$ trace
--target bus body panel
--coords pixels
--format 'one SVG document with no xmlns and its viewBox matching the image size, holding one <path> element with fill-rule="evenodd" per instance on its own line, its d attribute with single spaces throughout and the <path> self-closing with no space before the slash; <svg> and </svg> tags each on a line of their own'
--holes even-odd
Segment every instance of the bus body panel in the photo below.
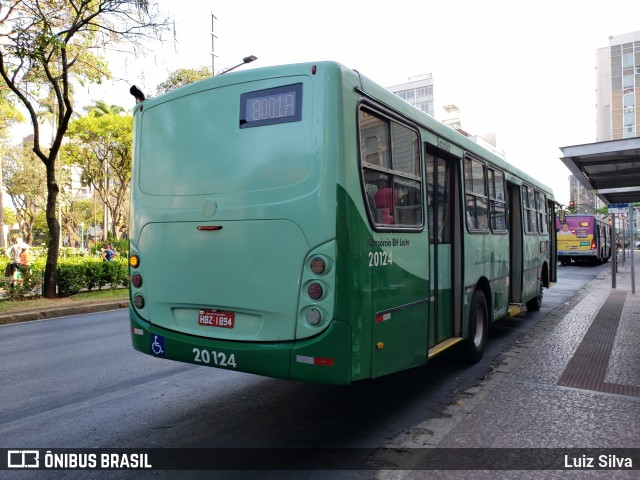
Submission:
<svg viewBox="0 0 640 480">
<path fill-rule="evenodd" d="M 291 340 L 295 337 L 301 269 L 309 247 L 300 228 L 292 222 L 285 220 L 254 220 L 246 221 L 152 223 L 145 226 L 138 237 L 137 248 L 145 253 L 145 258 L 162 258 L 163 262 L 142 262 L 140 269 L 143 273 L 149 317 L 155 325 L 187 334 L 218 339 L 265 341 Z M 233 329 L 199 323 L 199 313 L 204 310 L 230 312 L 235 318 Z M 215 226 L 218 230 L 200 229 Z"/>
<path fill-rule="evenodd" d="M 311 381 L 334 384 L 347 384 L 351 383 L 350 348 L 350 327 L 342 322 L 333 322 L 329 328 L 317 337 L 297 342 L 234 342 L 190 336 L 153 326 L 141 318 L 133 307 L 130 307 L 131 337 L 134 349 L 155 357 L 188 363 L 268 376 L 285 379 Z"/>
<path fill-rule="evenodd" d="M 372 376 L 376 377 L 425 363 L 427 359 L 428 343 L 428 327 L 429 283 L 426 279 L 428 274 L 428 256 L 424 254 L 428 249 L 428 239 L 426 234 L 415 234 L 395 232 L 384 233 L 380 232 L 372 236 L 366 254 L 372 277 L 373 301 L 372 362 Z"/>
<path fill-rule="evenodd" d="M 488 300 L 488 306 L 490 310 L 490 320 L 497 320 L 506 315 L 509 302 L 510 263 L 509 252 L 509 236 L 505 234 L 480 234 L 468 233 L 465 237 L 465 248 L 464 252 L 465 264 L 465 300 L 464 305 L 469 308 L 476 286 L 482 278 L 487 279 L 490 286 L 490 296 Z M 465 307 L 464 318 L 468 318 L 468 311 Z"/>
</svg>

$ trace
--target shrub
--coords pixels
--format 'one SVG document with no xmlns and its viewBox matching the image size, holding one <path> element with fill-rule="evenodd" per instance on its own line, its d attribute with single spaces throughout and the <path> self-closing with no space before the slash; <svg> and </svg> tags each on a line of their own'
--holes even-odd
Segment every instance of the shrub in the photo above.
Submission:
<svg viewBox="0 0 640 480">
<path fill-rule="evenodd" d="M 40 297 L 42 286 L 42 273 L 33 271 L 27 272 L 25 268 L 21 273 L 21 279 L 19 283 L 15 284 L 11 284 L 11 277 L 2 277 L 0 280 L 0 287 L 5 290 L 5 299 L 12 301 L 23 300 L 26 298 Z"/>
<path fill-rule="evenodd" d="M 117 288 L 121 285 L 128 286 L 128 265 L 126 259 L 118 258 L 111 262 L 105 262 L 99 259 L 89 257 L 85 258 L 80 257 L 72 259 L 59 259 L 58 264 L 57 276 L 58 284 L 58 294 L 62 296 L 71 295 L 79 292 L 84 289 L 91 290 L 97 287 L 99 290 L 108 284 L 113 289 Z"/>
<path fill-rule="evenodd" d="M 101 289 L 108 285 L 113 289 L 123 286 L 128 287 L 129 283 L 128 260 L 126 256 L 118 256 L 113 262 L 105 262 L 100 258 L 89 256 L 74 255 L 65 257 L 59 257 L 57 271 L 57 285 L 58 295 L 63 296 L 73 295 L 83 290 Z M 6 291 L 5 295 L 9 300 L 14 300 L 41 294 L 41 287 L 46 265 L 46 256 L 37 256 L 32 265 L 31 279 L 24 278 L 22 284 L 10 289 L 10 277 L 4 277 L 4 273 L 9 260 L 0 258 L 0 287 Z"/>
<path fill-rule="evenodd" d="M 57 269 L 57 282 L 58 294 L 61 296 L 66 296 L 78 293 L 87 286 L 86 266 L 82 263 L 65 261 L 63 259 L 59 259 Z"/>
</svg>

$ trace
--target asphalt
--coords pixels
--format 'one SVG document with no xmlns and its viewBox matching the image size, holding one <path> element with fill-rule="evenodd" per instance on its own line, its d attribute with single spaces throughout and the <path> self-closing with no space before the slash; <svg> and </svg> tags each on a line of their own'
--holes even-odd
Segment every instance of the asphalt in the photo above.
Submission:
<svg viewBox="0 0 640 480">
<path fill-rule="evenodd" d="M 466 391 L 439 416 L 411 426 L 385 444 L 370 460 L 380 468 L 376 478 L 410 480 L 438 478 L 535 478 L 595 478 L 640 479 L 640 297 L 638 281 L 640 274 L 640 251 L 635 250 L 635 294 L 632 290 L 631 260 L 618 258 L 614 289 L 610 269 L 582 288 L 570 302 L 554 309 L 509 351 L 505 353 L 493 371 L 472 388 Z M 118 300 L 106 302 L 87 302 L 42 310 L 33 310 L 0 315 L 0 324 L 127 308 L 129 301 Z M 542 458 L 540 452 L 547 452 L 550 456 Z"/>
</svg>

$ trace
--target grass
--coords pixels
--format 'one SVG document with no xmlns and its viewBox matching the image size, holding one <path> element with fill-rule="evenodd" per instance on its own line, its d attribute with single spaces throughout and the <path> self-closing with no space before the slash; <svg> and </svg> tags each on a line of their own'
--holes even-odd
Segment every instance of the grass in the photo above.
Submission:
<svg viewBox="0 0 640 480">
<path fill-rule="evenodd" d="M 124 300 L 128 299 L 128 288 L 122 288 L 114 290 L 111 289 L 87 292 L 83 292 L 72 296 L 53 299 L 46 299 L 42 298 L 38 299 L 18 301 L 0 301 L 0 314 L 5 313 L 10 313 L 35 309 L 46 308 L 58 306 L 71 305 L 78 302 L 97 301 L 120 299 Z"/>
</svg>

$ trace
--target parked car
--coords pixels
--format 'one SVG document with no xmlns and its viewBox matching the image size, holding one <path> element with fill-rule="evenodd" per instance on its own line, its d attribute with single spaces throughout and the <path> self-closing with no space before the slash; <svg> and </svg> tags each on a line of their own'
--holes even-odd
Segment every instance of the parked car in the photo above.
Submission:
<svg viewBox="0 0 640 480">
<path fill-rule="evenodd" d="M 637 241 L 635 244 L 635 248 L 638 249 L 640 249 L 640 241 Z"/>
</svg>

